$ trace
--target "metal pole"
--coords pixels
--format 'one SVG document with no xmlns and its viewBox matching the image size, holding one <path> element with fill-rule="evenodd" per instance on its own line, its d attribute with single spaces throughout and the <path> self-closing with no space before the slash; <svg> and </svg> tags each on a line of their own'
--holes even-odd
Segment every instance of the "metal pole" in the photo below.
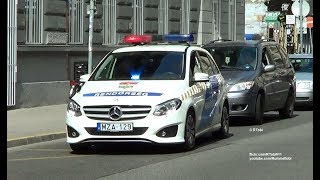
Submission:
<svg viewBox="0 0 320 180">
<path fill-rule="evenodd" d="M 96 0 L 90 0 L 90 8 L 89 25 L 89 34 L 88 51 L 88 73 L 90 74 L 92 70 L 92 46 L 93 32 L 93 28 L 94 12 L 94 1 Z"/>
<path fill-rule="evenodd" d="M 299 17 L 300 21 L 300 54 L 304 53 L 303 52 L 303 19 L 302 10 L 303 0 L 300 0 L 300 12 L 299 10 L 300 14 L 300 19 Z"/>
<path fill-rule="evenodd" d="M 308 28 L 309 30 L 310 41 L 311 49 L 311 53 L 313 53 L 313 46 L 312 33 L 311 28 Z"/>
</svg>

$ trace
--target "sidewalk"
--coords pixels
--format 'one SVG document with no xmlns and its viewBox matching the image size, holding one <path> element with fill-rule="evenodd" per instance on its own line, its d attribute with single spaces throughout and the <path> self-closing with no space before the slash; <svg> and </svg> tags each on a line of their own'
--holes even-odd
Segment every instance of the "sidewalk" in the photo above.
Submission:
<svg viewBox="0 0 320 180">
<path fill-rule="evenodd" d="M 62 105 L 43 106 L 41 107 L 27 108 L 11 110 L 7 111 L 7 148 L 17 146 L 52 140 L 56 139 L 65 138 L 66 136 L 65 116 L 66 112 L 66 104 L 60 104 Z"/>
</svg>

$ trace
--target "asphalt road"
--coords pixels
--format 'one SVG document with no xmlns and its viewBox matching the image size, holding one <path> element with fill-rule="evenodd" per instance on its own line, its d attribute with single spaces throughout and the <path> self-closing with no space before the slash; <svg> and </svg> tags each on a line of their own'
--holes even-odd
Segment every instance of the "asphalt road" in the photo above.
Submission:
<svg viewBox="0 0 320 180">
<path fill-rule="evenodd" d="M 222 180 L 237 179 L 244 180 L 257 179 L 306 180 L 313 179 L 313 111 L 295 111 L 295 117 L 291 119 L 279 119 L 277 113 L 267 113 L 264 118 L 265 122 L 262 126 L 253 125 L 244 119 L 237 119 L 230 128 L 230 137 L 226 139 L 218 139 L 207 136 L 197 139 L 197 148 L 190 152 L 179 152 L 175 146 L 155 146 L 124 144 L 113 146 L 96 147 L 92 152 L 85 154 L 72 154 L 64 139 L 12 148 L 8 148 L 7 173 L 8 179 L 16 180 L 25 179 L 69 179 L 99 179 L 116 180 L 131 179 L 148 180 L 159 179 L 163 180 L 174 179 L 217 179 Z"/>
</svg>

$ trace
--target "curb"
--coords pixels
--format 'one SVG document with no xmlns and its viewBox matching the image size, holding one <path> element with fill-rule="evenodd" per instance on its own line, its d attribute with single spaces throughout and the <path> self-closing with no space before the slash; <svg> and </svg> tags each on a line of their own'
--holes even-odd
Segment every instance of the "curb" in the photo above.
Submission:
<svg viewBox="0 0 320 180">
<path fill-rule="evenodd" d="M 59 132 L 55 133 L 40 135 L 24 137 L 21 137 L 13 139 L 8 139 L 7 142 L 7 148 L 19 146 L 31 144 L 48 141 L 59 139 L 66 138 L 66 132 Z"/>
</svg>

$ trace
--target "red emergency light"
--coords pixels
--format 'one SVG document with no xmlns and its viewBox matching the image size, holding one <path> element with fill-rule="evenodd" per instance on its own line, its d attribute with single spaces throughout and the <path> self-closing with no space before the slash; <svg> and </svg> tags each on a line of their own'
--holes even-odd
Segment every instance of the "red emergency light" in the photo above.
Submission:
<svg viewBox="0 0 320 180">
<path fill-rule="evenodd" d="M 167 34 L 165 35 L 128 35 L 124 37 L 124 42 L 127 44 L 145 44 L 153 42 L 191 42 L 195 39 L 194 38 L 192 34 Z"/>
<path fill-rule="evenodd" d="M 124 42 L 127 44 L 143 44 L 150 43 L 152 39 L 152 36 L 150 35 L 127 35 L 126 37 L 125 35 Z"/>
</svg>

